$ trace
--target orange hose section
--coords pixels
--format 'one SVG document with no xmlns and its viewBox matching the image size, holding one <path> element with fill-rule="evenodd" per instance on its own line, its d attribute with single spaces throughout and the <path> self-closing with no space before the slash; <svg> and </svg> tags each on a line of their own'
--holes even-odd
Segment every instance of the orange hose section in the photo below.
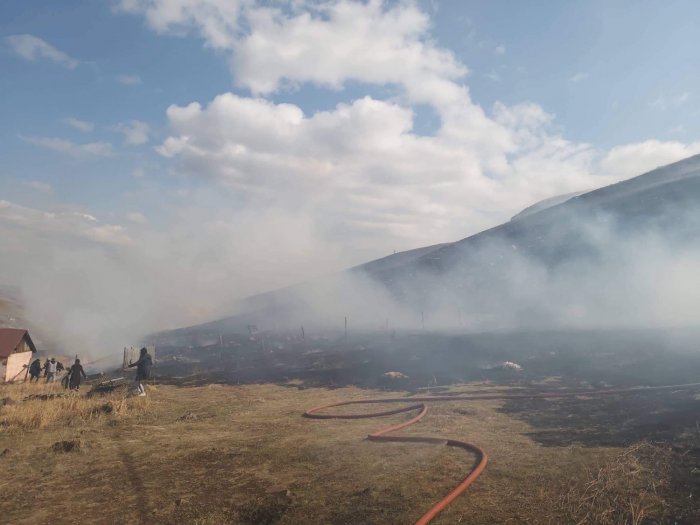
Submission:
<svg viewBox="0 0 700 525">
<path fill-rule="evenodd" d="M 367 440 L 376 441 L 405 442 L 439 444 L 461 448 L 475 453 L 477 457 L 477 464 L 464 479 L 449 493 L 431 508 L 417 521 L 415 525 L 427 525 L 443 510 L 472 484 L 484 470 L 488 460 L 486 452 L 477 445 L 466 442 L 435 437 L 417 436 L 387 436 L 387 434 L 400 430 L 420 421 L 427 413 L 427 402 L 496 400 L 581 397 L 628 394 L 674 389 L 678 390 L 696 388 L 700 387 L 700 383 L 688 384 L 599 390 L 579 391 L 563 390 L 530 394 L 491 394 L 451 395 L 396 398 L 380 398 L 344 401 L 336 402 L 315 407 L 308 410 L 303 414 L 304 417 L 316 419 L 360 419 L 386 416 L 421 409 L 417 416 L 402 423 L 377 430 L 367 436 Z M 396 409 L 362 414 L 319 414 L 318 412 L 330 408 L 349 405 L 391 403 L 406 403 L 413 402 L 408 406 Z"/>
</svg>

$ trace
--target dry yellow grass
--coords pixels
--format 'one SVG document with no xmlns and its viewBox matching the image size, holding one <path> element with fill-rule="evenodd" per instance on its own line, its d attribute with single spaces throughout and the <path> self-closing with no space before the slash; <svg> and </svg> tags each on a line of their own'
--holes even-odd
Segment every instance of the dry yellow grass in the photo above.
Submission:
<svg viewBox="0 0 700 525">
<path fill-rule="evenodd" d="M 81 425 L 91 420 L 98 419 L 108 414 L 118 416 L 123 415 L 135 405 L 141 410 L 145 409 L 145 402 L 137 403 L 132 402 L 120 396 L 99 397 L 90 399 L 78 393 L 64 391 L 58 384 L 30 384 L 26 383 L 5 388 L 0 391 L 10 395 L 2 396 L 13 400 L 0 411 L 0 431 L 15 433 L 33 429 L 41 429 L 58 425 L 70 426 Z M 35 399 L 24 400 L 31 396 L 40 396 L 43 395 L 61 396 L 51 400 Z"/>
<path fill-rule="evenodd" d="M 79 398 L 73 406 L 82 416 L 67 420 L 61 415 L 34 426 L 15 416 L 17 423 L 0 429 L 0 450 L 12 450 L 1 458 L 0 515 L 10 523 L 155 523 L 323 525 L 412 523 L 466 474 L 474 459 L 462 451 L 440 446 L 369 442 L 363 439 L 368 432 L 405 418 L 403 414 L 377 420 L 312 421 L 301 417 L 304 408 L 341 399 L 391 395 L 352 388 L 299 390 L 275 385 L 221 386 L 186 388 L 160 385 L 145 398 L 106 398 L 108 402 L 123 402 L 122 410 L 94 415 L 90 411 L 106 401 Z M 480 444 L 489 452 L 490 462 L 484 475 L 436 520 L 435 524 L 534 523 L 546 524 L 575 523 L 597 504 L 585 501 L 599 485 L 610 507 L 619 495 L 618 514 L 602 518 L 590 513 L 588 522 L 603 525 L 633 523 L 641 511 L 626 506 L 639 503 L 647 517 L 659 512 L 658 505 L 628 499 L 640 487 L 648 487 L 650 471 L 640 470 L 637 476 L 628 476 L 636 467 L 633 461 L 619 473 L 620 449 L 581 447 L 542 447 L 525 435 L 532 430 L 527 424 L 498 411 L 498 400 L 475 403 L 450 402 L 431 405 L 427 418 L 405 432 L 409 434 L 461 438 Z M 80 453 L 56 453 L 50 448 L 54 441 L 81 440 Z M 58 415 L 71 408 L 60 399 L 43 401 L 46 410 L 55 403 Z M 627 459 L 642 462 L 639 449 L 630 449 Z M 16 409 L 14 405 L 0 409 L 0 418 L 9 417 Z M 622 486 L 605 480 L 624 477 Z M 12 387 L 1 387 L 0 398 L 4 397 Z M 49 496 L 52 505 L 35 505 Z"/>
<path fill-rule="evenodd" d="M 649 518 L 662 515 L 665 504 L 661 492 L 668 487 L 671 450 L 642 442 L 623 450 L 599 465 L 586 468 L 585 475 L 582 479 L 572 480 L 569 490 L 560 496 L 559 502 L 568 522 L 581 524 L 616 525 L 620 524 L 639 525 Z"/>
</svg>

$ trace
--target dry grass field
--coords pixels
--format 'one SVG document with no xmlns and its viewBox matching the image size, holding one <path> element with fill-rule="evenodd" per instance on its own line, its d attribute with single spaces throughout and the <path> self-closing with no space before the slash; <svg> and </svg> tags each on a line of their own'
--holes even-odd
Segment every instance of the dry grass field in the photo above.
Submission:
<svg viewBox="0 0 700 525">
<path fill-rule="evenodd" d="M 83 393 L 73 397 L 20 401 L 29 395 L 62 392 L 57 385 L 0 386 L 0 397 L 14 400 L 0 409 L 1 514 L 3 523 L 22 524 L 52 523 L 335 524 L 410 524 L 464 476 L 474 460 L 462 451 L 442 446 L 368 442 L 362 438 L 370 431 L 407 417 L 401 414 L 378 420 L 307 420 L 300 416 L 304 408 L 344 398 L 360 398 L 391 394 L 355 389 L 298 389 L 291 385 L 268 385 L 183 387 L 167 385 L 148 386 L 148 398 L 126 397 L 122 392 L 88 399 Z M 527 523 L 564 523 L 635 524 L 664 522 L 670 509 L 668 472 L 672 451 L 643 443 L 624 448 L 581 447 L 543 447 L 528 437 L 529 425 L 498 410 L 499 400 L 474 403 L 452 402 L 433 404 L 427 417 L 405 433 L 463 438 L 484 446 L 491 458 L 485 474 L 435 521 L 442 524 Z"/>
</svg>

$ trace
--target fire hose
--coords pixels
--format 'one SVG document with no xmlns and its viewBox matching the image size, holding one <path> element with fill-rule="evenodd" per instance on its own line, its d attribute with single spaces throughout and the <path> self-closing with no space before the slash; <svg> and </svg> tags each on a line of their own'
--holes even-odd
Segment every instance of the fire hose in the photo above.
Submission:
<svg viewBox="0 0 700 525">
<path fill-rule="evenodd" d="M 469 488 L 484 470 L 488 460 L 486 452 L 477 445 L 462 441 L 437 437 L 421 436 L 392 436 L 388 435 L 420 421 L 428 413 L 427 403 L 431 402 L 540 399 L 586 397 L 643 393 L 664 390 L 679 390 L 700 388 L 700 383 L 689 383 L 689 384 L 595 390 L 559 390 L 527 394 L 485 394 L 451 395 L 393 398 L 380 398 L 340 401 L 311 408 L 304 413 L 304 417 L 315 419 L 359 419 L 380 417 L 419 410 L 417 415 L 407 421 L 378 430 L 368 435 L 367 439 L 371 441 L 443 444 L 472 452 L 477 456 L 476 464 L 465 478 L 444 497 L 434 505 L 417 521 L 414 525 L 427 525 L 454 500 Z M 389 410 L 358 414 L 318 413 L 327 409 L 349 405 L 380 404 L 385 403 L 412 403 L 408 406 Z"/>
</svg>

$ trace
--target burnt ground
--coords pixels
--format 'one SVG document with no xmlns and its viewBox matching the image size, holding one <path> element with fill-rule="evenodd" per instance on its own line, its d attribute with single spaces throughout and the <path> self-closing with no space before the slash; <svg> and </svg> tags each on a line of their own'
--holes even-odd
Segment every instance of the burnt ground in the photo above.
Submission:
<svg viewBox="0 0 700 525">
<path fill-rule="evenodd" d="M 279 382 L 296 379 L 306 386 L 340 387 L 349 385 L 376 388 L 386 387 L 413 390 L 423 387 L 475 381 L 491 381 L 510 386 L 531 386 L 547 378 L 557 378 L 568 386 L 593 387 L 678 384 L 700 381 L 700 330 L 668 330 L 535 332 L 472 334 L 450 334 L 421 331 L 395 333 L 389 330 L 354 334 L 347 338 L 335 332 L 319 333 L 303 338 L 295 332 L 265 332 L 252 335 L 234 334 L 212 337 L 208 344 L 188 339 L 156 341 L 158 362 L 156 373 L 164 378 L 178 377 L 177 381 L 234 383 Z M 523 370 L 516 372 L 499 369 L 497 364 L 510 360 L 521 365 Z M 389 371 L 397 371 L 409 377 L 400 381 L 388 381 L 381 375 Z"/>
<path fill-rule="evenodd" d="M 0 512 L 8 523 L 56 523 L 56 519 L 74 513 L 94 523 L 215 524 L 335 525 L 412 523 L 461 479 L 472 462 L 458 449 L 408 443 L 370 443 L 362 437 L 383 426 L 405 420 L 407 413 L 376 420 L 317 421 L 299 417 L 307 408 L 343 399 L 435 393 L 538 392 L 547 389 L 646 385 L 695 381 L 698 367 L 692 332 L 662 333 L 649 332 L 488 334 L 376 333 L 342 337 L 328 332 L 301 339 L 294 334 L 223 335 L 218 344 L 203 346 L 186 342 L 157 345 L 156 380 L 147 386 L 148 397 L 126 397 L 116 390 L 92 397 L 83 392 L 71 397 L 43 395 L 60 392 L 60 384 L 0 385 L 0 397 L 12 400 L 0 409 L 0 461 L 12 483 L 6 484 Z M 700 429 L 700 391 L 664 390 L 623 395 L 569 399 L 430 403 L 426 418 L 403 433 L 465 439 L 484 447 L 491 459 L 483 477 L 436 520 L 436 524 L 529 523 L 547 525 L 564 523 L 697 525 L 700 521 L 700 475 Z M 493 368 L 504 359 L 522 364 L 522 371 Z M 382 373 L 393 370 L 409 376 L 396 382 L 382 378 Z M 52 508 L 32 503 L 52 493 Z M 62 442 L 77 442 L 80 448 L 66 451 Z"/>
<path fill-rule="evenodd" d="M 575 445 L 590 447 L 627 447 L 639 442 L 648 442 L 656 447 L 669 450 L 665 467 L 670 482 L 664 491 L 664 497 L 675 509 L 671 523 L 700 523 L 700 506 L 688 500 L 700 492 L 700 398 L 696 391 L 673 390 L 597 398 L 507 400 L 499 411 L 525 421 L 537 430 L 526 434 L 536 442 L 546 447 L 565 447 Z"/>
<path fill-rule="evenodd" d="M 332 332 L 303 337 L 294 333 L 230 334 L 205 347 L 189 342 L 158 347 L 158 372 L 164 382 L 183 384 L 274 382 L 296 388 L 360 386 L 366 388 L 403 389 L 408 393 L 426 390 L 436 393 L 449 384 L 483 381 L 493 389 L 518 388 L 533 392 L 553 388 L 596 388 L 663 385 L 700 382 L 700 331 L 693 329 L 665 330 L 538 332 L 487 334 L 442 334 L 423 331 L 401 333 L 382 331 L 348 336 Z M 671 484 L 665 489 L 665 497 L 677 511 L 670 511 L 668 523 L 700 523 L 700 508 L 688 499 L 700 496 L 700 389 L 694 390 L 669 390 L 594 398 L 507 400 L 499 410 L 525 422 L 534 429 L 526 435 L 544 447 L 627 447 L 643 441 L 670 452 L 666 466 Z M 506 360 L 520 364 L 523 370 L 516 371 L 497 367 Z M 389 371 L 399 371 L 408 377 L 392 381 L 381 375 Z"/>
<path fill-rule="evenodd" d="M 700 456 L 700 428 L 695 428 L 700 421 L 700 404 L 696 398 L 697 391 L 662 391 L 605 397 L 576 398 L 547 400 L 539 399 L 507 400 L 501 409 L 503 413 L 514 415 L 526 421 L 538 430 L 529 434 L 535 440 L 545 446 L 560 446 L 579 445 L 621 447 L 642 440 L 672 444 L 686 429 L 690 429 L 688 443 L 696 446 L 690 451 Z"/>
<path fill-rule="evenodd" d="M 669 523 L 690 524 L 700 523 L 700 507 L 691 500 L 700 493 L 700 397 L 697 390 L 660 391 L 610 397 L 586 398 L 511 400 L 506 401 L 500 411 L 525 421 L 537 430 L 526 434 L 535 441 L 546 447 L 565 447 L 575 445 L 590 447 L 627 447 L 639 442 L 648 442 L 656 447 L 669 450 L 668 461 L 664 468 L 670 481 L 666 488 L 664 496 L 674 510 Z"/>
</svg>

